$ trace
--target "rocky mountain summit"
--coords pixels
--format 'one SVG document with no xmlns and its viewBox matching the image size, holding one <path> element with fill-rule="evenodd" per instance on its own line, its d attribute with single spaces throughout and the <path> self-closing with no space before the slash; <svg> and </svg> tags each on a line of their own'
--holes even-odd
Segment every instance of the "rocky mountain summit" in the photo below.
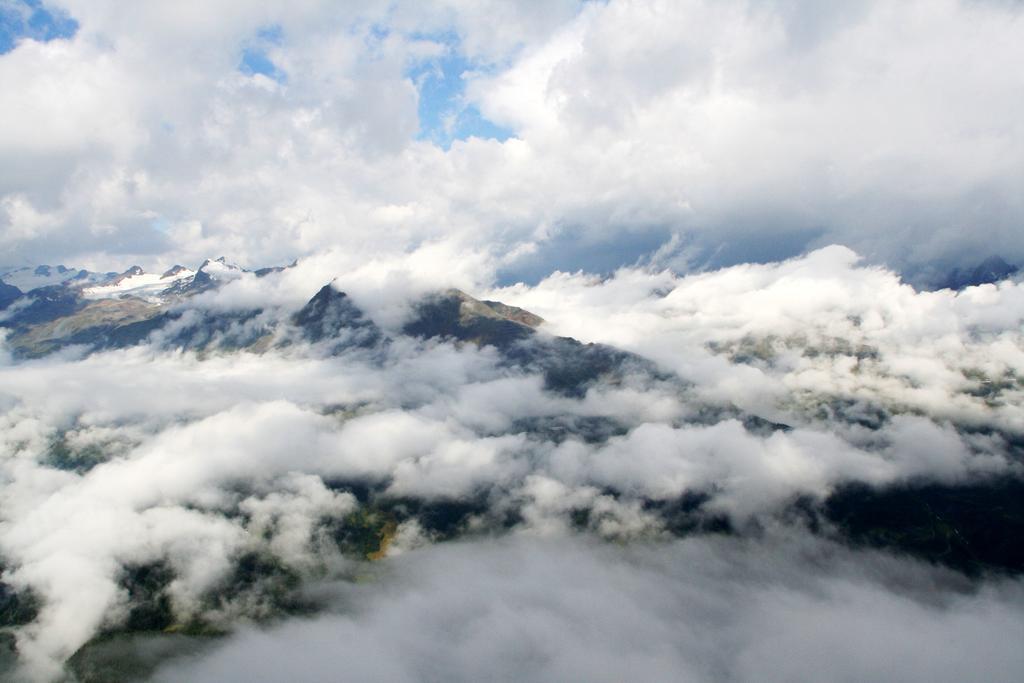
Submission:
<svg viewBox="0 0 1024 683">
<path fill-rule="evenodd" d="M 178 265 L 159 275 L 147 273 L 137 266 L 102 277 L 64 268 L 65 280 L 9 295 L 10 301 L 0 313 L 0 327 L 7 330 L 6 344 L 17 358 L 41 357 L 65 347 L 80 346 L 88 352 L 151 343 L 167 349 L 178 348 L 199 351 L 261 351 L 292 346 L 299 341 L 310 344 L 322 354 L 335 355 L 349 351 L 383 351 L 395 335 L 424 340 L 435 339 L 498 349 L 504 364 L 542 374 L 549 388 L 571 395 L 581 395 L 589 383 L 602 376 L 634 372 L 658 376 L 653 364 L 630 354 L 599 344 L 584 344 L 574 339 L 538 333 L 544 319 L 528 311 L 499 302 L 479 300 L 458 289 L 438 290 L 413 302 L 408 320 L 397 330 L 386 333 L 344 293 L 327 283 L 303 307 L 288 316 L 261 308 L 224 310 L 195 305 L 194 297 L 242 277 L 262 277 L 281 270 L 277 267 L 250 272 L 221 258 L 205 261 L 195 271 Z"/>
<path fill-rule="evenodd" d="M 0 274 L 0 328 L 7 328 L 7 345 L 17 357 L 38 357 L 67 346 L 82 345 L 94 349 L 123 347 L 144 341 L 150 333 L 181 314 L 190 297 L 212 289 L 245 273 L 243 269 L 221 258 L 207 261 L 194 271 L 178 264 L 161 274 L 145 272 L 140 266 L 132 266 L 122 272 L 100 273 L 58 266 L 43 266 L 8 270 Z"/>
</svg>

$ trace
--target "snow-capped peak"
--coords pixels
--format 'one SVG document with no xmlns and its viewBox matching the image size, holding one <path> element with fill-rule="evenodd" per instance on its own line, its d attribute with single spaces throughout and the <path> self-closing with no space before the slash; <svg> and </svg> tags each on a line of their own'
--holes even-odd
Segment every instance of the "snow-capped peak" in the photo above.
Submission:
<svg viewBox="0 0 1024 683">
<path fill-rule="evenodd" d="M 216 259 L 206 259 L 200 267 L 198 272 L 203 272 L 208 274 L 215 278 L 223 278 L 233 279 L 243 273 L 244 269 L 235 264 L 227 262 L 225 257 L 222 256 Z"/>
<path fill-rule="evenodd" d="M 155 273 L 146 273 L 141 267 L 133 266 L 112 280 L 108 283 L 83 289 L 83 296 L 94 299 L 121 297 L 127 295 L 151 301 L 158 301 L 165 290 L 178 282 L 194 277 L 196 272 L 180 266 L 176 266 L 162 275 Z"/>
<path fill-rule="evenodd" d="M 0 280 L 9 285 L 13 286 L 26 293 L 38 288 L 52 286 L 82 287 L 107 282 L 118 274 L 114 273 L 105 273 L 67 267 L 63 265 L 52 266 L 48 265 L 37 265 L 39 266 L 0 267 Z"/>
<path fill-rule="evenodd" d="M 161 280 L 168 279 L 176 279 L 179 274 L 186 272 L 193 272 L 188 269 L 182 265 L 176 264 L 166 271 L 161 275 Z"/>
</svg>

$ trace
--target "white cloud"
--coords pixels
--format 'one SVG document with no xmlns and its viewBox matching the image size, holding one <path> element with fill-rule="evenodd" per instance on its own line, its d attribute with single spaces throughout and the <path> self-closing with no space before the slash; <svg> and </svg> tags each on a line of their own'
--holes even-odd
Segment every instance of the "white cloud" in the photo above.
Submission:
<svg viewBox="0 0 1024 683">
<path fill-rule="evenodd" d="M 649 681 L 773 680 L 816 679 L 853 681 L 880 677 L 905 681 L 1017 678 L 1024 664 L 1014 637 L 1024 626 L 1018 585 L 998 585 L 977 593 L 961 593 L 941 574 L 923 567 L 773 538 L 781 546 L 690 540 L 665 546 L 626 549 L 569 542 L 526 541 L 449 546 L 403 555 L 377 583 L 338 587 L 338 612 L 314 620 L 292 621 L 270 631 L 247 629 L 202 657 L 175 659 L 157 675 L 157 680 L 242 681 L 254 675 L 313 682 L 340 675 L 377 680 L 573 680 L 616 681 L 631 677 Z M 826 559 L 810 568 L 802 559 L 825 550 Z M 911 577 L 917 583 L 891 582 L 894 576 Z"/>
<path fill-rule="evenodd" d="M 313 2 L 266 6 L 220 3 L 191 12 L 160 3 L 128 12 L 100 2 L 67 5 L 81 26 L 75 38 L 42 43 L 26 40 L 0 59 L 9 84 L 0 103 L 12 116 L 0 144 L 19 165 L 0 168 L 0 196 L 8 210 L 1 241 L 16 260 L 79 260 L 84 265 L 120 266 L 120 256 L 162 266 L 224 253 L 248 265 L 263 265 L 334 248 L 369 259 L 404 253 L 427 241 L 444 241 L 454 253 L 491 253 L 491 269 L 527 270 L 531 261 L 576 267 L 595 263 L 592 251 L 624 250 L 659 235 L 684 234 L 675 263 L 769 259 L 838 241 L 871 258 L 925 273 L 936 262 L 973 263 L 995 252 L 1019 261 L 1021 131 L 1018 71 L 990 67 L 1021 61 L 1019 8 L 1011 4 L 954 2 L 872 2 L 853 8 L 822 8 L 806 3 L 760 6 L 690 0 L 678 3 L 626 2 L 478 6 L 474 3 L 362 5 L 355 9 Z M 405 69 L 442 46 L 429 37 L 451 29 L 465 54 L 483 66 L 470 74 L 467 102 L 518 134 L 504 143 L 488 140 L 457 141 L 448 151 L 415 140 L 417 93 Z M 283 39 L 267 53 L 287 76 L 282 84 L 237 72 L 242 50 L 262 26 L 281 25 Z"/>
<path fill-rule="evenodd" d="M 547 319 L 546 329 L 588 341 L 607 343 L 642 354 L 696 384 L 696 393 L 707 400 L 730 402 L 788 422 L 807 420 L 820 406 L 814 397 L 822 394 L 883 405 L 888 409 L 921 411 L 937 420 L 951 420 L 964 424 L 994 424 L 1018 434 L 1024 426 L 1015 407 L 1021 396 L 1014 380 L 1010 379 L 1000 400 L 984 396 L 984 387 L 1024 373 L 1019 324 L 1024 317 L 1021 284 L 1011 281 L 956 291 L 917 292 L 892 272 L 859 264 L 856 254 L 835 245 L 794 260 L 764 265 L 745 265 L 687 277 L 638 269 L 623 269 L 604 281 L 582 274 L 555 273 L 534 287 L 515 286 L 491 291 L 487 296 L 529 309 Z M 747 363 L 729 363 L 730 358 L 745 358 Z"/>
<path fill-rule="evenodd" d="M 918 293 L 889 271 L 861 265 L 850 250 L 835 246 L 795 260 L 680 277 L 664 272 L 624 268 L 608 279 L 558 273 L 531 288 L 519 284 L 487 295 L 541 313 L 549 330 L 636 351 L 680 376 L 673 381 L 638 377 L 598 383 L 579 400 L 547 392 L 542 378 L 504 367 L 496 350 L 396 338 L 382 357 L 369 361 L 358 354 L 324 358 L 301 343 L 266 353 L 163 351 L 153 345 L 87 355 L 70 353 L 1 366 L 0 473 L 6 500 L 0 550 L 9 568 L 4 580 L 44 598 L 40 619 L 20 632 L 19 649 L 46 673 L 126 608 L 117 573 L 124 564 L 166 560 L 177 574 L 170 593 L 180 615 L 201 610 L 201 595 L 225 575 L 238 553 L 258 547 L 303 572 L 336 562 L 337 548 L 317 529 L 323 518 L 342 519 L 357 506 L 351 495 L 328 487 L 326 482 L 371 482 L 387 496 L 423 501 L 487 501 L 476 523 L 483 530 L 505 515 L 524 534 L 560 537 L 579 527 L 610 540 L 662 539 L 664 522 L 645 502 L 670 502 L 690 493 L 708 496 L 704 511 L 729 517 L 738 526 L 771 518 L 801 496 L 821 499 L 846 481 L 880 484 L 918 480 L 952 483 L 1019 471 L 1005 439 L 1020 436 L 1022 285 L 1011 281 L 954 292 Z M 338 280 L 392 332 L 437 274 L 433 257 L 354 264 Z M 316 287 L 310 285 L 349 258 L 328 254 L 267 278 L 243 277 L 193 302 L 213 313 L 264 303 L 271 318 L 284 321 Z M 763 434 L 743 427 L 737 408 L 795 427 Z M 414 521 L 404 525 L 399 551 L 431 539 Z M 79 460 L 81 472 L 54 469 L 54 443 Z"/>
</svg>

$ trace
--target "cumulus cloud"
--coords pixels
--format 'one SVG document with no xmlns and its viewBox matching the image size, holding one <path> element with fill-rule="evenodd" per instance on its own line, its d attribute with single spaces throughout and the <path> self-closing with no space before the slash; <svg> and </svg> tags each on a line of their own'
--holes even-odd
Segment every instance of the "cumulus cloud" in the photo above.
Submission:
<svg viewBox="0 0 1024 683">
<path fill-rule="evenodd" d="M 823 406 L 809 397 L 824 393 L 853 402 L 924 413 L 937 420 L 970 424 L 993 423 L 1016 434 L 1021 431 L 1017 377 L 1022 369 L 1019 322 L 1024 316 L 1024 289 L 1014 280 L 959 291 L 916 292 L 893 272 L 860 264 L 856 253 L 834 245 L 794 260 L 762 265 L 747 264 L 684 278 L 658 270 L 626 268 L 605 279 L 585 274 L 555 273 L 534 287 L 516 286 L 494 290 L 487 295 L 535 311 L 547 320 L 550 331 L 635 351 L 696 382 L 698 394 L 710 401 L 729 401 L 788 423 L 810 419 Z"/>
<path fill-rule="evenodd" d="M 0 58 L 9 118 L 0 145 L 19 164 L 0 169 L 0 242 L 14 260 L 66 260 L 108 268 L 115 252 L 155 267 L 227 253 L 247 265 L 264 265 L 335 248 L 367 258 L 410 251 L 427 241 L 444 241 L 458 253 L 487 253 L 492 277 L 543 276 L 535 267 L 612 269 L 611 252 L 631 261 L 675 235 L 662 259 L 676 268 L 781 258 L 837 241 L 927 281 L 953 264 L 972 264 L 993 253 L 1021 261 L 1019 181 L 1023 156 L 1018 71 L 991 66 L 1021 62 L 1020 9 L 1015 3 L 874 1 L 843 8 L 820 8 L 814 3 L 688 2 L 533 3 L 361 3 L 355 8 L 315 2 L 247 6 L 223 1 L 192 12 L 163 2 L 126 12 L 110 3 L 60 3 L 80 25 L 73 37 L 46 42 L 25 38 Z M 444 150 L 418 137 L 421 97 L 412 70 L 452 52 L 467 64 L 454 89 L 461 101 L 516 134 L 505 142 L 469 137 Z M 239 70 L 244 53 L 255 44 L 281 76 Z"/>
</svg>

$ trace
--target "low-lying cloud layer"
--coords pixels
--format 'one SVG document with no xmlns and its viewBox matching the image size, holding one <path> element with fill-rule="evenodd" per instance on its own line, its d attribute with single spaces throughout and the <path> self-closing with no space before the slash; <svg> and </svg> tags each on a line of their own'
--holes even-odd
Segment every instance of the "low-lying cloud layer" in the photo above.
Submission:
<svg viewBox="0 0 1024 683">
<path fill-rule="evenodd" d="M 1021 430 L 1019 373 L 1024 356 L 1020 347 L 1020 321 L 1024 316 L 1024 289 L 1012 280 L 954 291 L 917 292 L 889 270 L 862 266 L 856 253 L 834 246 L 780 264 L 746 265 L 682 279 L 668 272 L 625 268 L 606 280 L 583 274 L 555 273 L 534 287 L 517 286 L 493 291 L 488 295 L 532 310 L 551 321 L 550 330 L 635 351 L 695 382 L 702 395 L 711 400 L 731 400 L 756 411 L 782 411 L 779 416 L 810 407 L 801 398 L 823 392 L 867 404 L 879 404 L 958 423 L 995 423 L 1015 433 Z"/>
<path fill-rule="evenodd" d="M 344 611 L 267 630 L 246 629 L 199 660 L 176 659 L 155 676 L 155 681 L 245 681 L 257 678 L 314 682 L 338 677 L 399 682 L 492 680 L 497 681 L 705 681 L 876 680 L 909 681 L 1014 680 L 1024 666 L 1024 656 L 1012 643 L 1024 635 L 1024 609 L 1020 585 L 995 584 L 977 592 L 960 592 L 955 578 L 923 566 L 782 537 L 760 542 L 692 539 L 654 547 L 597 546 L 576 541 L 542 542 L 528 539 L 440 547 L 397 560 L 389 573 L 370 584 L 334 586 L 336 602 Z"/>
<path fill-rule="evenodd" d="M 791 515 L 853 481 L 874 486 L 921 482 L 960 485 L 1021 476 L 1024 286 L 1012 281 L 954 291 L 917 292 L 889 271 L 865 266 L 846 248 L 831 247 L 788 262 L 741 266 L 689 277 L 628 268 L 607 279 L 557 273 L 533 287 L 521 285 L 487 294 L 544 316 L 542 330 L 612 344 L 655 362 L 601 375 L 577 393 L 553 389 L 544 376 L 506 361 L 506 350 L 400 334 L 418 299 L 444 276 L 409 264 L 371 264 L 336 281 L 391 338 L 382 348 L 329 355 L 329 342 L 306 343 L 288 332 L 290 316 L 327 280 L 324 261 L 313 260 L 261 279 L 246 275 L 191 300 L 191 310 L 224 315 L 259 303 L 286 343 L 258 353 L 213 347 L 197 352 L 171 348 L 159 331 L 144 345 L 83 355 L 81 348 L 0 365 L 0 463 L 3 582 L 35 611 L 13 627 L 22 674 L 40 681 L 59 676 L 65 661 L 98 635 L 144 622 L 148 629 L 208 633 L 244 623 L 332 605 L 343 613 L 265 633 L 247 631 L 185 677 L 221 680 L 254 650 L 276 653 L 309 681 L 350 652 L 377 652 L 350 669 L 393 679 L 472 679 L 493 667 L 513 678 L 613 678 L 625 661 L 657 678 L 763 679 L 763 669 L 810 675 L 794 658 L 819 647 L 839 653 L 820 662 L 851 681 L 892 671 L 909 680 L 964 671 L 1020 672 L 1021 663 L 1006 644 L 1019 642 L 1022 604 L 1017 583 L 973 585 L 961 576 L 803 539 L 803 522 Z M 756 537 L 781 523 L 785 540 L 672 542 L 678 536 L 713 531 Z M 293 658 L 297 644 L 338 638 L 337 658 Z M 378 590 L 345 583 L 366 572 L 366 558 L 388 557 Z M 962 647 L 894 663 L 897 653 L 944 643 L 955 632 Z M 904 625 L 915 634 L 899 649 L 877 630 Z M 495 545 L 483 538 L 509 535 L 540 540 Z M 301 592 L 326 581 L 341 597 Z M 446 550 L 422 548 L 455 538 L 471 539 Z M 579 538 L 625 542 L 622 552 Z M 939 581 L 934 591 L 904 588 L 921 581 Z M 408 613 L 429 624 L 411 629 L 400 616 Z M 763 629 L 779 620 L 787 626 L 769 639 Z M 981 642 L 991 657 L 966 657 Z M 807 560 L 783 559 L 798 545 Z"/>
</svg>

